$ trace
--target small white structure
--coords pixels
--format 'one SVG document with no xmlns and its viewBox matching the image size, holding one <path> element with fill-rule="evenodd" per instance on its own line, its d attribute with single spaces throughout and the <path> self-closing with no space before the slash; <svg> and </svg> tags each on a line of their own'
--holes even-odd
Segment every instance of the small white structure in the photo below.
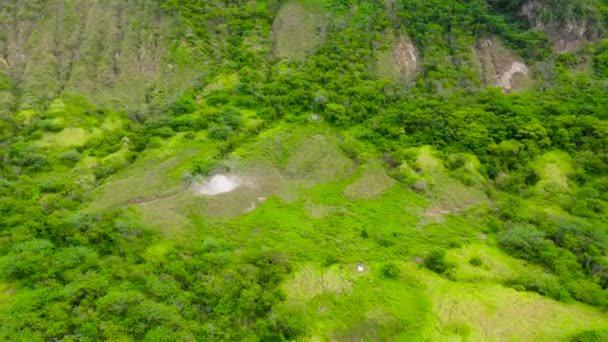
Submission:
<svg viewBox="0 0 608 342">
<path fill-rule="evenodd" d="M 318 122 L 320 119 L 319 115 L 314 113 L 311 113 L 311 120 L 314 122 Z"/>
<path fill-rule="evenodd" d="M 361 273 L 364 272 L 365 268 L 363 264 L 362 263 L 358 263 L 357 266 L 357 272 Z"/>
</svg>

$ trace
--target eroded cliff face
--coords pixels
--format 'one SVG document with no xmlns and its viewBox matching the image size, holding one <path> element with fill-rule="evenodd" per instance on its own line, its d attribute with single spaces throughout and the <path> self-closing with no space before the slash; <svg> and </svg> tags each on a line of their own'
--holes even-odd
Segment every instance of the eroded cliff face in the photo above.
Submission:
<svg viewBox="0 0 608 342">
<path fill-rule="evenodd" d="M 601 34 L 601 24 L 597 21 L 599 20 L 593 12 L 593 8 L 584 6 L 584 1 L 578 1 L 569 2 L 550 0 L 528 0 L 523 3 L 521 10 L 521 14 L 527 18 L 533 28 L 541 30 L 547 34 L 556 52 L 561 53 L 572 51 L 579 48 L 588 40 L 595 40 L 599 38 Z"/>
<path fill-rule="evenodd" d="M 419 55 L 417 50 L 412 41 L 406 35 L 400 35 L 395 38 L 392 33 L 386 37 L 388 48 L 377 52 L 376 61 L 376 68 L 378 75 L 382 78 L 397 80 L 407 83 L 413 82 L 418 71 Z"/>
<path fill-rule="evenodd" d="M 528 67 L 521 58 L 517 56 L 502 45 L 500 41 L 496 39 L 483 39 L 477 43 L 474 49 L 474 58 L 480 75 L 480 79 L 490 86 L 499 87 L 506 91 L 513 91 L 525 88 L 531 83 L 531 75 Z"/>
<path fill-rule="evenodd" d="M 380 51 L 376 51 L 376 69 L 379 76 L 383 78 L 398 80 L 410 84 L 415 80 L 416 74 L 419 70 L 420 54 L 411 38 L 404 32 L 399 32 L 395 30 L 386 30 L 382 37 L 382 43 L 387 48 Z M 400 20 L 397 14 L 398 10 L 398 3 L 394 0 L 384 0 L 386 8 L 387 16 L 393 24 L 398 24 Z"/>
<path fill-rule="evenodd" d="M 417 69 L 418 61 L 418 53 L 416 49 L 411 40 L 406 37 L 399 37 L 396 42 L 393 51 L 393 55 L 394 61 L 397 66 L 400 73 L 403 78 L 407 80 L 412 80 L 414 76 Z"/>
<path fill-rule="evenodd" d="M 162 102 L 193 85 L 194 81 L 205 71 L 185 42 L 186 36 L 178 19 L 163 12 L 155 2 L 142 0 L 125 1 L 121 0 L 0 0 L 0 73 L 8 77 L 15 87 L 11 101 L 18 101 L 20 107 L 29 107 L 50 100 L 62 93 L 70 93 L 83 96 L 99 105 L 136 111 L 144 110 L 155 102 Z"/>
</svg>

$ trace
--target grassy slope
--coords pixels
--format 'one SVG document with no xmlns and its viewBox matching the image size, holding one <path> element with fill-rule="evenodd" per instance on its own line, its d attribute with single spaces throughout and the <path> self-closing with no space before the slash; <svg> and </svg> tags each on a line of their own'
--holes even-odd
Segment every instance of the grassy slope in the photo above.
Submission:
<svg viewBox="0 0 608 342">
<path fill-rule="evenodd" d="M 0 9 L 0 28 L 8 34 L 0 36 L 0 50 L 6 50 L 5 61 L 0 64 L 0 74 L 8 74 L 17 86 L 22 108 L 26 108 L 50 100 L 62 93 L 82 95 L 99 105 L 112 108 L 122 108 L 134 111 L 147 111 L 150 104 L 163 104 L 193 86 L 198 77 L 205 73 L 202 62 L 185 43 L 178 19 L 162 12 L 153 1 L 136 1 L 60 0 L 36 1 L 16 2 L 14 6 L 5 6 Z"/>
<path fill-rule="evenodd" d="M 147 250 L 149 260 L 163 254 L 172 241 L 194 234 L 231 242 L 237 254 L 250 250 L 277 250 L 292 258 L 293 274 L 282 284 L 288 299 L 275 310 L 298 313 L 306 326 L 307 340 L 474 340 L 557 340 L 583 329 L 608 327 L 606 316 L 594 308 L 577 304 L 566 305 L 532 293 L 518 292 L 502 284 L 520 272 L 533 268 L 499 251 L 478 213 L 493 204 L 485 192 L 484 180 L 476 168 L 479 163 L 470 158 L 465 167 L 474 180 L 471 186 L 464 185 L 445 169 L 430 147 L 414 148 L 416 169 L 412 176 L 428 185 L 418 193 L 390 178 L 373 152 L 359 164 L 345 156 L 339 147 L 343 139 L 335 132 L 323 126 L 299 127 L 279 126 L 234 152 L 229 163 L 239 173 L 256 181 L 256 187 L 210 198 L 197 196 L 181 178 L 191 167 L 192 161 L 209 157 L 217 146 L 205 138 L 189 141 L 178 135 L 159 149 L 148 150 L 142 159 L 110 178 L 94 195 L 93 210 L 129 205 L 135 208 L 146 224 L 165 233 L 166 241 Z M 124 10 L 122 20 L 116 20 L 115 11 L 103 11 L 98 2 L 91 1 L 85 19 L 73 17 L 81 1 L 67 1 L 65 26 L 58 35 L 68 44 L 76 38 L 60 36 L 82 23 L 83 45 L 78 47 L 85 56 L 67 71 L 58 69 L 48 52 L 55 22 L 44 21 L 40 26 L 28 28 L 32 34 L 26 45 L 38 46 L 38 55 L 31 56 L 37 68 L 24 66 L 24 92 L 51 99 L 59 88 L 85 95 L 96 94 L 96 100 L 112 106 L 140 105 L 155 86 L 164 85 L 151 94 L 170 97 L 166 89 L 186 89 L 200 70 L 191 73 L 190 57 L 188 49 L 169 52 L 146 45 L 136 51 L 133 46 L 150 41 L 149 21 L 157 24 L 159 32 L 173 32 L 172 19 L 151 20 L 147 11 L 125 36 L 121 36 L 121 25 L 140 13 L 132 8 Z M 300 60 L 323 42 L 323 1 L 291 0 L 280 11 L 274 29 L 277 56 Z M 571 160 L 555 151 L 532 162 L 541 179 L 537 191 L 549 197 L 553 191 L 567 191 Z M 38 143 L 40 147 L 64 149 L 81 145 L 96 135 L 96 131 L 68 126 L 64 131 L 44 134 Z M 417 262 L 436 247 L 451 248 L 447 256 L 458 265 L 451 281 L 421 267 Z M 381 76 L 390 77 L 396 69 L 391 51 L 387 50 L 378 60 Z M 204 93 L 238 84 L 238 75 L 227 77 L 220 76 L 206 88 Z M 388 262 L 397 264 L 402 274 L 396 279 L 385 279 L 379 270 Z M 6 302 L 14 289 L 0 283 L 0 305 Z M 177 67 L 177 71 L 164 70 L 158 62 L 168 55 Z M 81 169 L 90 169 L 99 161 L 87 156 L 80 163 Z M 94 44 L 112 53 L 91 59 Z M 468 261 L 473 256 L 481 257 L 485 266 L 473 267 Z M 114 123 L 106 122 L 101 129 L 114 130 Z M 357 272 L 356 263 L 363 263 L 365 272 Z M 247 208 L 257 200 L 257 207 L 249 213 Z M 123 38 L 118 43 L 108 38 L 115 35 Z M 110 55 L 120 49 L 117 61 Z M 60 84 L 53 83 L 57 72 Z M 114 10 L 120 3 L 112 2 Z"/>
<path fill-rule="evenodd" d="M 295 59 L 300 59 L 304 57 L 323 41 L 323 27 L 327 24 L 323 12 L 319 9 L 320 5 L 312 1 L 291 0 L 282 6 L 274 23 L 273 29 L 275 40 L 275 52 L 277 56 Z"/>
<path fill-rule="evenodd" d="M 207 140 L 185 141 L 179 137 L 173 138 L 161 149 L 148 151 L 147 156 L 113 177 L 100 190 L 92 206 L 99 208 L 136 202 L 147 223 L 167 233 L 167 242 L 150 248 L 150 258 L 170 244 L 172 239 L 185 238 L 190 234 L 199 234 L 210 239 L 229 241 L 237 254 L 249 250 L 271 250 L 283 252 L 293 260 L 294 272 L 283 286 L 288 298 L 277 310 L 299 314 L 307 328 L 307 340 L 342 339 L 385 339 L 398 336 L 397 340 L 423 339 L 432 340 L 450 340 L 467 339 L 473 341 L 559 339 L 579 330 L 607 326 L 608 319 L 594 308 L 576 304 L 567 305 L 530 293 L 518 292 L 500 284 L 519 273 L 532 267 L 506 255 L 495 246 L 476 210 L 489 204 L 480 184 L 467 186 L 452 178 L 428 146 L 417 150 L 418 177 L 428 182 L 428 188 L 418 193 L 390 179 L 380 165 L 369 156 L 359 166 L 346 158 L 339 147 L 343 138 L 324 126 L 296 127 L 281 125 L 262 134 L 254 141 L 236 150 L 228 163 L 240 174 L 251 177 L 261 185 L 253 191 L 241 189 L 232 193 L 207 198 L 195 195 L 180 182 L 181 174 L 189 168 L 192 160 L 211 152 L 214 146 Z M 448 258 L 458 264 L 452 281 L 442 278 L 416 264 L 420 257 L 438 247 L 450 248 L 464 246 L 449 251 Z M 399 266 L 401 274 L 397 280 L 385 279 L 379 270 L 389 260 Z M 268 197 L 251 212 L 244 210 L 255 197 Z M 481 267 L 472 267 L 467 261 L 473 256 L 479 256 L 485 264 Z M 362 263 L 366 270 L 362 273 L 356 272 L 356 263 Z M 470 159 L 466 166 L 474 171 L 476 163 Z M 364 228 L 368 237 L 361 236 Z"/>
<path fill-rule="evenodd" d="M 522 293 L 499 285 L 489 284 L 466 284 L 450 282 L 442 279 L 438 281 L 433 274 L 433 279 L 425 278 L 420 280 L 428 285 L 427 293 L 433 303 L 434 312 L 445 334 L 456 334 L 474 341 L 523 340 L 527 341 L 544 339 L 555 340 L 563 339 L 570 333 L 580 330 L 607 327 L 605 314 L 588 307 L 580 305 L 569 305 L 556 302 L 532 293 Z"/>
</svg>

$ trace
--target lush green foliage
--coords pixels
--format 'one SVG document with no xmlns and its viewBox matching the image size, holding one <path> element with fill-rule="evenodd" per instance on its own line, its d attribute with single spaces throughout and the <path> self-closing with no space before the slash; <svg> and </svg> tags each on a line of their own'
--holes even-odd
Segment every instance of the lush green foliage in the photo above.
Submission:
<svg viewBox="0 0 608 342">
<path fill-rule="evenodd" d="M 57 68 L 44 45 L 31 63 L 5 69 L 13 60 L 6 52 L 0 61 L 0 338 L 4 340 L 292 340 L 305 337 L 352 340 L 431 339 L 488 335 L 472 322 L 431 317 L 446 314 L 438 303 L 446 288 L 463 293 L 491 291 L 546 304 L 538 294 L 554 300 L 589 305 L 576 307 L 582 321 L 548 337 L 587 341 L 603 340 L 604 324 L 608 297 L 608 43 L 600 40 L 571 53 L 555 54 L 545 34 L 533 29 L 519 14 L 523 1 L 398 0 L 390 1 L 291 0 L 331 19 L 316 20 L 315 45 L 303 58 L 279 58 L 273 53 L 274 21 L 287 1 L 157 0 L 108 7 L 132 19 L 139 8 L 145 13 L 129 27 L 106 25 L 100 32 L 139 32 L 140 36 L 106 43 L 100 35 L 87 38 L 81 50 L 61 40 L 63 29 L 57 30 L 54 59 L 64 61 L 65 54 L 83 51 L 72 73 Z M 473 52 L 481 39 L 499 40 L 531 68 L 531 86 L 511 92 L 489 86 Z M 544 23 L 583 22 L 594 40 L 605 30 L 606 3 L 583 0 L 567 2 L 547 0 L 541 16 Z M 13 19 L 36 28 L 30 42 L 46 41 L 40 27 L 48 27 L 51 13 L 37 24 L 36 15 L 49 10 L 42 0 L 8 5 L 1 1 L 3 32 L 15 32 Z M 202 198 L 194 193 L 201 177 L 233 170 L 250 172 L 241 197 Z M 378 59 L 407 40 L 415 46 L 416 66 L 412 79 L 380 77 Z M 454 252 L 480 245 L 506 256 L 468 254 L 455 261 Z M 119 62 L 121 53 L 139 60 L 138 67 Z M 105 51 L 94 66 L 83 68 L 96 52 Z M 0 36 L 4 52 L 13 37 Z M 154 28 L 142 18 L 157 18 L 159 26 Z M 74 18 L 65 25 L 77 26 L 84 18 Z M 167 43 L 167 52 L 155 45 L 154 41 Z"/>
<path fill-rule="evenodd" d="M 424 265 L 431 270 L 439 274 L 446 274 L 450 269 L 455 266 L 446 260 L 446 254 L 444 250 L 436 250 L 431 252 L 428 256 L 426 256 L 424 261 Z"/>
</svg>

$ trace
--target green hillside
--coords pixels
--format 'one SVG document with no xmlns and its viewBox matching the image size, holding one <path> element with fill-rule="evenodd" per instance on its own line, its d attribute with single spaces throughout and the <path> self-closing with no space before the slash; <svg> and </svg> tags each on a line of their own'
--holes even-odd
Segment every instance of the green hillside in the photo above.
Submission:
<svg viewBox="0 0 608 342">
<path fill-rule="evenodd" d="M 254 1 L 152 0 L 107 1 L 77 0 L 0 0 L 0 341 L 608 341 L 608 93 L 608 3 L 604 0 L 384 0 L 258 0 Z"/>
<path fill-rule="evenodd" d="M 206 75 L 211 73 L 210 66 L 205 66 L 207 59 L 194 45 L 189 45 L 189 35 L 183 27 L 179 17 L 162 10 L 160 4 L 154 1 L 93 1 L 89 0 L 13 1 L 5 0 L 0 5 L 0 23 L 3 33 L 0 37 L 0 51 L 4 52 L 0 65 L 0 71 L 12 84 L 13 89 L 12 96 L 4 96 L 3 105 L 7 107 L 28 108 L 34 106 L 43 106 L 62 94 L 83 96 L 95 104 L 114 109 L 126 109 L 133 112 L 144 112 L 175 99 L 175 95 L 195 86 Z"/>
</svg>

